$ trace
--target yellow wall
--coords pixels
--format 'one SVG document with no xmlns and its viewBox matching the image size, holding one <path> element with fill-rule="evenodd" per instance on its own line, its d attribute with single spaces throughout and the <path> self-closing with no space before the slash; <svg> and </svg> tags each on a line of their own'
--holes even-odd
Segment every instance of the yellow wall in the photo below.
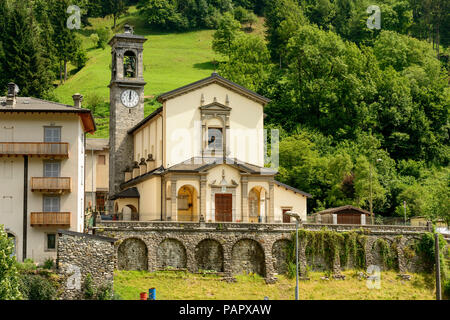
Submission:
<svg viewBox="0 0 450 320">
<path fill-rule="evenodd" d="M 159 176 L 155 176 L 142 182 L 137 184 L 136 186 L 140 194 L 139 205 L 140 220 L 143 221 L 160 220 L 161 216 L 161 179 Z"/>
<path fill-rule="evenodd" d="M 165 126 L 164 166 L 169 167 L 195 156 L 201 156 L 201 121 L 200 104 L 202 93 L 205 99 L 204 105 L 211 104 L 216 97 L 218 103 L 225 104 L 227 94 L 229 101 L 229 105 L 232 109 L 230 115 L 230 135 L 229 148 L 231 152 L 230 157 L 238 158 L 239 160 L 262 166 L 264 165 L 263 144 L 263 106 L 243 96 L 216 84 L 211 84 L 207 86 L 171 99 L 165 102 L 164 112 Z M 254 134 L 254 140 L 251 139 L 251 134 Z M 248 136 L 247 140 L 243 139 L 246 134 Z"/>
<path fill-rule="evenodd" d="M 290 208 L 293 212 L 298 213 L 303 221 L 306 221 L 307 213 L 307 208 L 306 204 L 307 200 L 307 197 L 282 187 L 275 184 L 274 187 L 274 198 L 275 196 L 274 218 L 275 222 L 282 222 L 282 208 Z"/>
<path fill-rule="evenodd" d="M 93 191 L 106 191 L 109 187 L 109 155 L 108 151 L 94 151 L 94 164 L 92 167 L 92 151 L 87 149 L 86 154 L 86 192 L 92 192 L 92 185 L 93 183 Z M 105 156 L 105 164 L 103 165 L 98 163 L 98 158 L 99 154 Z M 92 183 L 92 171 L 94 175 L 94 179 Z"/>
<path fill-rule="evenodd" d="M 148 154 L 152 154 L 155 160 L 153 163 L 153 167 L 148 168 L 148 171 L 160 166 L 161 166 L 162 162 L 162 119 L 160 115 L 157 115 L 138 130 L 134 134 L 134 161 L 140 162 L 141 157 L 142 158 L 148 159 Z"/>
</svg>

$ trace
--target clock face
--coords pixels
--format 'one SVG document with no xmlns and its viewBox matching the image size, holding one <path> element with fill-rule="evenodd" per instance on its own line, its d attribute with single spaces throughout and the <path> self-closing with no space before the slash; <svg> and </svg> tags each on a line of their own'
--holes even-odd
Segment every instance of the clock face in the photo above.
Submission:
<svg viewBox="0 0 450 320">
<path fill-rule="evenodd" d="M 139 97 L 138 93 L 134 90 L 129 89 L 124 91 L 123 91 L 121 95 L 121 101 L 125 107 L 132 108 L 136 106 L 139 102 Z"/>
</svg>

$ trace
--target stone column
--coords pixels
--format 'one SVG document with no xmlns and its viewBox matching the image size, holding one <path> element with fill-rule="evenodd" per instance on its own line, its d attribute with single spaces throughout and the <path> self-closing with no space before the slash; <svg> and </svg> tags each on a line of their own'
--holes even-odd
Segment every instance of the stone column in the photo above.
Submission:
<svg viewBox="0 0 450 320">
<path fill-rule="evenodd" d="M 248 204 L 248 177 L 246 176 L 242 176 L 241 179 L 241 206 L 242 218 L 242 222 L 247 223 L 248 223 L 249 219 Z"/>
<path fill-rule="evenodd" d="M 274 183 L 275 182 L 271 181 L 269 183 L 269 202 L 268 223 L 274 223 Z"/>
<path fill-rule="evenodd" d="M 203 215 L 204 218 L 207 223 L 209 219 L 208 220 L 206 209 L 206 199 L 207 195 L 206 191 L 207 187 L 207 182 L 206 175 L 201 175 L 200 178 L 200 215 Z"/>
<path fill-rule="evenodd" d="M 172 178 L 171 181 L 171 221 L 177 221 L 177 196 L 176 192 L 177 184 L 177 180 L 174 178 Z"/>
</svg>

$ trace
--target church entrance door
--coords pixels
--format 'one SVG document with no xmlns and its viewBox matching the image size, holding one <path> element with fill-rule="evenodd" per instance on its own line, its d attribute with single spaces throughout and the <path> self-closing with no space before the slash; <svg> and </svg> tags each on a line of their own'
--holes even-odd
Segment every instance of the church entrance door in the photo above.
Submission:
<svg viewBox="0 0 450 320">
<path fill-rule="evenodd" d="M 218 222 L 232 222 L 232 194 L 215 194 L 215 221 Z"/>
</svg>

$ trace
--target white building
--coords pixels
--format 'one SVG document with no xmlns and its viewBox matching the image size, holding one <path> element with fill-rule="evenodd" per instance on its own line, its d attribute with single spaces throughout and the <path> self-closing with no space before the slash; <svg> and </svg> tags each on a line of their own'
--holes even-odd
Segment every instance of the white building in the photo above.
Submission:
<svg viewBox="0 0 450 320">
<path fill-rule="evenodd" d="M 74 231 L 82 232 L 84 227 L 85 149 L 85 136 L 87 132 L 93 133 L 96 128 L 90 111 L 81 107 L 82 96 L 78 94 L 74 95 L 74 106 L 65 105 L 28 97 L 15 97 L 15 84 L 11 83 L 8 86 L 8 96 L 0 99 L 0 224 L 4 225 L 8 235 L 14 239 L 16 252 L 16 256 L 19 261 L 30 258 L 37 262 L 56 257 L 56 230 L 62 228 Z"/>
</svg>

